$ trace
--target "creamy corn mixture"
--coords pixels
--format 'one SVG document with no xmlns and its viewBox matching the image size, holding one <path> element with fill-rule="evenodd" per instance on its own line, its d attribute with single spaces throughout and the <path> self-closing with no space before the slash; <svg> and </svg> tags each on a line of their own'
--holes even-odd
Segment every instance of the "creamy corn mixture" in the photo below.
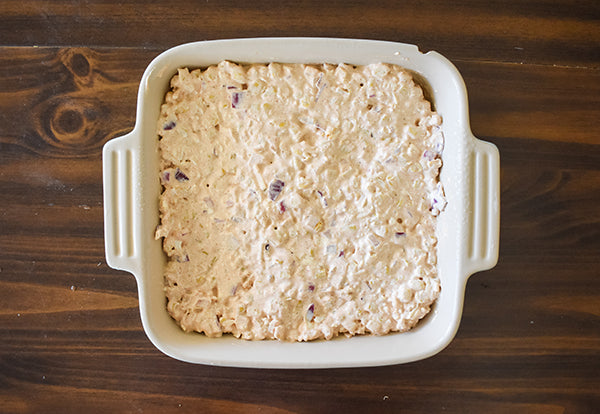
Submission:
<svg viewBox="0 0 600 414">
<path fill-rule="evenodd" d="M 164 279 L 169 312 L 184 331 L 198 331 L 214 338 L 228 332 L 243 339 L 273 339 L 297 341 L 370 333 L 378 335 L 410 329 L 427 314 L 440 292 L 436 253 L 436 217 L 446 204 L 438 178 L 443 144 L 441 121 L 407 71 L 391 64 L 373 64 L 368 66 L 279 64 L 240 65 L 225 61 L 205 69 L 180 69 L 173 79 L 161 110 L 158 131 L 160 137 L 162 194 L 160 198 L 161 223 L 156 231 L 169 258 Z"/>
</svg>

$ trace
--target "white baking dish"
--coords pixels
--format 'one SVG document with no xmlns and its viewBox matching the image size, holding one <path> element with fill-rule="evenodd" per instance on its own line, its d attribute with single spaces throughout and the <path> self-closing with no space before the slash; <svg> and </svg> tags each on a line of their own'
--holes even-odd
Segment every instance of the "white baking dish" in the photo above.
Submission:
<svg viewBox="0 0 600 414">
<path fill-rule="evenodd" d="M 471 274 L 495 266 L 498 256 L 499 224 L 499 155 L 496 146 L 476 139 L 470 132 L 466 91 L 462 78 L 451 63 L 436 52 L 421 53 L 416 46 L 391 42 L 345 39 L 305 38 L 259 38 L 200 42 L 182 45 L 162 53 L 146 69 L 139 88 L 136 125 L 131 133 L 108 142 L 103 149 L 103 172 L 106 257 L 110 267 L 131 272 L 137 280 L 142 323 L 149 338 L 165 354 L 187 362 L 241 367 L 304 368 L 371 366 L 404 363 L 429 357 L 441 351 L 453 338 L 460 322 L 466 281 Z M 304 343 L 284 343 L 276 341 L 245 341 L 231 337 L 209 338 L 197 333 L 184 333 L 168 315 L 163 287 L 163 269 L 165 261 L 160 242 L 153 239 L 158 220 L 158 198 L 160 193 L 158 141 L 155 129 L 160 107 L 171 78 L 179 67 L 206 67 L 222 60 L 249 63 L 277 62 L 298 63 L 334 63 L 367 64 L 377 62 L 395 63 L 411 70 L 426 89 L 443 121 L 445 145 L 441 178 L 449 204 L 438 220 L 439 264 L 442 291 L 431 313 L 411 332 L 381 336 L 365 336 Z"/>
</svg>

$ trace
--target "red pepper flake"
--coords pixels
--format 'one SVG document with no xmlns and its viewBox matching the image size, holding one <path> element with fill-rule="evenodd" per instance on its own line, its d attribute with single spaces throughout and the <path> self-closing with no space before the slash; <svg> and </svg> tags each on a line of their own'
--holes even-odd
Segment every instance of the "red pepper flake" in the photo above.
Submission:
<svg viewBox="0 0 600 414">
<path fill-rule="evenodd" d="M 339 257 L 343 257 L 344 256 L 344 252 L 345 251 L 341 250 L 338 256 Z"/>
<path fill-rule="evenodd" d="M 314 292 L 315 288 L 314 284 L 309 284 L 308 289 L 308 290 L 312 292 L 313 290 Z"/>
</svg>

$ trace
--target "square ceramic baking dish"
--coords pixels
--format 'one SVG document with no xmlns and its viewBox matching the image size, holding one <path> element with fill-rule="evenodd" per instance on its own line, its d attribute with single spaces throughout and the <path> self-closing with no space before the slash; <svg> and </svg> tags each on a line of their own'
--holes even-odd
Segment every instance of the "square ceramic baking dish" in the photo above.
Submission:
<svg viewBox="0 0 600 414">
<path fill-rule="evenodd" d="M 466 90 L 460 74 L 448 60 L 436 52 L 421 53 L 415 45 L 379 41 L 320 38 L 257 38 L 198 42 L 178 46 L 159 55 L 146 69 L 140 84 L 135 128 L 128 134 L 110 141 L 103 148 L 103 166 L 105 241 L 107 262 L 111 267 L 131 272 L 137 280 L 141 318 L 146 334 L 156 347 L 169 356 L 187 362 L 227 366 L 275 368 L 319 368 L 373 366 L 404 363 L 432 356 L 449 344 L 457 331 L 461 317 L 466 281 L 472 273 L 492 268 L 497 263 L 499 234 L 499 155 L 496 146 L 475 138 L 470 131 Z M 412 72 L 443 119 L 445 143 L 441 176 L 448 202 L 446 209 L 439 217 L 437 230 L 439 270 L 442 291 L 430 314 L 412 331 L 379 336 L 340 337 L 333 340 L 302 343 L 289 343 L 274 341 L 246 341 L 227 335 L 220 338 L 209 338 L 197 333 L 184 333 L 167 314 L 162 272 L 166 262 L 160 242 L 154 239 L 155 228 L 159 222 L 158 199 L 160 194 L 158 140 L 155 130 L 161 104 L 172 77 L 180 67 L 205 67 L 227 59 L 241 63 L 346 63 L 360 65 L 379 62 L 399 64 Z"/>
</svg>

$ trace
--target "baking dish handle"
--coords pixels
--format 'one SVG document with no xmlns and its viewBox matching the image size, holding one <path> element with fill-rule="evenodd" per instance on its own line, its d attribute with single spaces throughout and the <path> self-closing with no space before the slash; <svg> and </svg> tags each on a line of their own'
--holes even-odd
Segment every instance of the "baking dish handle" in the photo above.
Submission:
<svg viewBox="0 0 600 414">
<path fill-rule="evenodd" d="M 469 275 L 481 271 L 490 269 L 495 266 L 498 260 L 499 242 L 500 177 L 499 158 L 499 152 L 496 146 L 492 144 L 473 137 L 475 144 L 469 158 L 470 177 L 469 224 L 467 256 L 467 267 Z"/>
<path fill-rule="evenodd" d="M 139 180 L 136 160 L 137 154 L 135 147 L 137 140 L 137 134 L 135 129 L 128 134 L 111 140 L 104 145 L 103 152 L 103 178 L 105 247 L 107 263 L 110 267 L 131 272 L 135 275 L 139 267 L 139 248 L 136 244 L 134 233 L 138 226 L 139 218 L 135 212 L 138 198 L 136 184 Z"/>
</svg>

